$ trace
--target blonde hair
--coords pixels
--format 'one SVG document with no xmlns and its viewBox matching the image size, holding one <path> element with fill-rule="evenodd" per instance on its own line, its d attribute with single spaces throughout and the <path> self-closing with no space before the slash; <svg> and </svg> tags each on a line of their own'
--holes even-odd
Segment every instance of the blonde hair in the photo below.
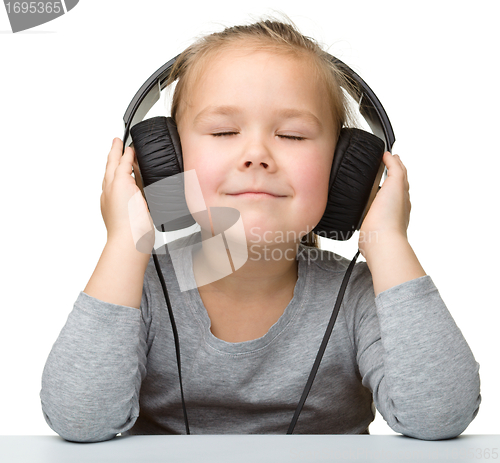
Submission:
<svg viewBox="0 0 500 463">
<path fill-rule="evenodd" d="M 182 52 L 174 63 L 166 84 L 169 85 L 177 81 L 172 100 L 171 117 L 178 123 L 182 109 L 183 98 L 189 94 L 189 88 L 197 82 L 203 70 L 204 65 L 209 59 L 236 45 L 250 49 L 288 55 L 304 59 L 309 59 L 316 74 L 326 85 L 331 107 L 337 138 L 342 127 L 349 126 L 356 118 L 351 111 L 341 87 L 349 89 L 350 81 L 332 61 L 330 56 L 314 39 L 302 35 L 294 24 L 287 17 L 288 23 L 272 19 L 260 20 L 252 24 L 227 27 L 223 31 L 210 34 L 200 38 Z M 311 231 L 301 238 L 301 243 L 307 246 L 320 248 L 318 235 Z"/>
</svg>

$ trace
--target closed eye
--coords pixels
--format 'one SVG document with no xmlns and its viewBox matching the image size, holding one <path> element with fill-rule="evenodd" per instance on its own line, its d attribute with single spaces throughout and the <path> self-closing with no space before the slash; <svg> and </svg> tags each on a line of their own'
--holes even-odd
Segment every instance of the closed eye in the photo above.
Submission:
<svg viewBox="0 0 500 463">
<path fill-rule="evenodd" d="M 240 132 L 218 132 L 210 134 L 213 136 L 216 137 L 236 135 Z M 290 135 L 282 135 L 278 134 L 277 136 L 284 139 L 295 140 L 304 140 L 305 138 L 306 137 L 302 137 Z"/>
<path fill-rule="evenodd" d="M 237 132 L 219 132 L 215 133 L 210 134 L 215 137 L 220 136 L 235 135 L 239 133 Z"/>
<path fill-rule="evenodd" d="M 303 140 L 306 138 L 304 137 L 295 136 L 289 135 L 276 135 L 279 137 L 292 140 Z"/>
</svg>

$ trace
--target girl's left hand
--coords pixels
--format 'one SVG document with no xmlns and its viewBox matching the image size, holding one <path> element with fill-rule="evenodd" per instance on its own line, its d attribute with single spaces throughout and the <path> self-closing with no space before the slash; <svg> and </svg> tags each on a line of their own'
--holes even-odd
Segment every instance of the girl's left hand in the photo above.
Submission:
<svg viewBox="0 0 500 463">
<path fill-rule="evenodd" d="M 389 152 L 385 152 L 382 160 L 387 168 L 388 175 L 374 199 L 360 229 L 360 233 L 358 246 L 363 256 L 368 248 L 368 247 L 388 238 L 395 237 L 403 237 L 407 240 L 407 230 L 409 221 L 411 206 L 409 195 L 409 186 L 406 169 L 398 155 L 393 155 Z"/>
</svg>

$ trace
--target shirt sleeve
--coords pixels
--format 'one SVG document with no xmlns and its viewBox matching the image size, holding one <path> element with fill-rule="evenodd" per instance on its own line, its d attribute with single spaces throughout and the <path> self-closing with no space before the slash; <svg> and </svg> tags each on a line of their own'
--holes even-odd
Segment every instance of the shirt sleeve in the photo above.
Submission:
<svg viewBox="0 0 500 463">
<path fill-rule="evenodd" d="M 42 388 L 40 394 L 43 414 L 48 425 L 64 439 L 77 442 L 95 442 L 108 440 L 132 427 L 139 415 L 139 399 L 140 387 L 146 373 L 146 367 L 149 293 L 145 279 L 140 309 L 105 302 L 81 292 L 47 359 L 42 376 Z"/>
<path fill-rule="evenodd" d="M 363 385 L 371 390 L 376 408 L 394 431 L 411 437 L 428 440 L 446 439 L 456 437 L 464 431 L 477 414 L 481 400 L 480 389 L 479 367 L 464 337 L 452 317 L 432 280 L 428 275 L 408 281 L 382 292 L 375 298 L 371 276 L 366 263 L 359 263 L 350 297 L 356 306 L 354 318 L 354 347 Z"/>
</svg>

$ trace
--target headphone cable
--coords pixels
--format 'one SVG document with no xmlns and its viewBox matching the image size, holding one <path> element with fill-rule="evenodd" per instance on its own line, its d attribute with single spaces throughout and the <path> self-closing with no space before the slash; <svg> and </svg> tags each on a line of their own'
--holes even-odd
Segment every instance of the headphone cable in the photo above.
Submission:
<svg viewBox="0 0 500 463">
<path fill-rule="evenodd" d="M 156 269 L 160 280 L 167 305 L 173 333 L 175 346 L 178 369 L 179 380 L 183 411 L 186 430 L 186 434 L 189 435 L 190 433 L 187 414 L 184 397 L 181 373 L 181 366 L 180 349 L 178 335 L 173 313 L 168 294 L 166 286 L 158 259 L 154 248 L 153 250 L 153 258 Z"/>
<path fill-rule="evenodd" d="M 307 382 L 304 389 L 286 434 L 292 434 L 300 414 L 310 391 L 330 337 L 343 300 L 344 294 L 351 274 L 357 259 L 360 253 L 359 248 L 356 254 L 350 263 L 342 281 L 334 308 L 328 325 Z M 190 435 L 187 413 L 185 403 L 182 383 L 181 370 L 180 348 L 177 330 L 172 309 L 168 295 L 167 289 L 155 250 L 154 248 L 152 253 L 155 267 L 159 277 L 167 305 L 173 333 L 175 346 L 183 411 L 186 430 L 186 434 Z"/>
<path fill-rule="evenodd" d="M 331 317 L 311 371 L 307 382 L 286 434 L 292 434 L 302 409 L 311 388 L 321 361 L 335 323 L 344 295 L 348 282 L 356 261 L 360 253 L 359 248 L 356 254 L 350 263 L 342 281 L 334 308 Z"/>
</svg>

